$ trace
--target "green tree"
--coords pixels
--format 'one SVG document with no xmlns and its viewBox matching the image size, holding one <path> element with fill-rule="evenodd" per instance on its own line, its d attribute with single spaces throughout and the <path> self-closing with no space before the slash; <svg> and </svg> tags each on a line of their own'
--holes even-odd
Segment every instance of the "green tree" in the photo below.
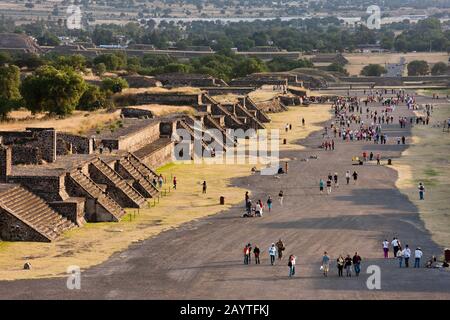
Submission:
<svg viewBox="0 0 450 320">
<path fill-rule="evenodd" d="M 122 92 L 122 90 L 129 87 L 128 83 L 125 79 L 121 78 L 105 78 L 102 82 L 102 89 L 107 92 L 116 93 Z"/>
<path fill-rule="evenodd" d="M 106 65 L 103 63 L 99 63 L 95 65 L 94 64 L 94 69 L 95 73 L 99 76 L 102 76 L 107 70 Z"/>
<path fill-rule="evenodd" d="M 427 75 L 429 71 L 429 67 L 427 62 L 423 60 L 416 60 L 409 62 L 407 68 L 408 70 L 408 75 L 411 76 Z"/>
<path fill-rule="evenodd" d="M 337 63 L 333 63 L 328 66 L 327 66 L 326 70 L 329 71 L 335 72 L 339 72 L 345 75 L 347 75 L 349 74 L 347 70 L 341 65 Z"/>
<path fill-rule="evenodd" d="M 13 60 L 10 54 L 6 52 L 0 52 L 0 66 L 11 63 Z"/>
<path fill-rule="evenodd" d="M 126 56 L 119 54 L 113 53 L 115 54 L 103 54 L 96 57 L 93 62 L 96 65 L 100 63 L 104 63 L 108 71 L 114 71 L 120 69 L 125 68 L 127 64 L 127 61 Z"/>
<path fill-rule="evenodd" d="M 82 110 L 91 111 L 107 107 L 108 103 L 105 92 L 101 90 L 98 86 L 92 85 L 88 85 L 86 90 L 81 97 L 78 104 L 77 109 Z"/>
<path fill-rule="evenodd" d="M 378 64 L 370 64 L 366 66 L 361 70 L 361 75 L 368 76 L 380 76 L 385 73 L 387 73 L 387 70 L 382 66 Z"/>
<path fill-rule="evenodd" d="M 0 66 L 0 117 L 3 119 L 7 117 L 7 114 L 19 104 L 21 98 L 19 89 L 20 85 L 20 71 L 18 67 L 13 65 L 7 66 Z"/>
<path fill-rule="evenodd" d="M 439 63 L 434 64 L 432 68 L 431 69 L 431 74 L 434 75 L 442 75 L 447 74 L 450 70 L 446 63 L 442 62 L 437 62 Z"/>
<path fill-rule="evenodd" d="M 71 69 L 59 70 L 51 66 L 44 66 L 36 70 L 34 74 L 27 77 L 23 80 L 20 91 L 25 101 L 26 107 L 34 113 L 39 112 L 49 112 L 49 113 L 63 116 L 72 113 L 86 89 L 86 84 L 83 78 L 77 73 Z"/>
<path fill-rule="evenodd" d="M 56 68 L 61 69 L 69 67 L 75 70 L 80 71 L 84 71 L 86 66 L 86 58 L 83 56 L 79 54 L 74 54 L 76 55 L 64 56 L 58 56 L 53 64 Z"/>
<path fill-rule="evenodd" d="M 242 59 L 236 66 L 234 70 L 235 76 L 238 77 L 246 76 L 253 73 L 265 72 L 269 70 L 268 69 L 264 62 L 258 59 L 252 58 L 245 58 L 247 59 Z"/>
</svg>

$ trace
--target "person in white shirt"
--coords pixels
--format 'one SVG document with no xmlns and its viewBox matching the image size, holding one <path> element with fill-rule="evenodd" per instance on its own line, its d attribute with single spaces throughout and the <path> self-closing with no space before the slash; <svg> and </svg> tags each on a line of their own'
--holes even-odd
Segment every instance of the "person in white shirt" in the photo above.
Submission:
<svg viewBox="0 0 450 320">
<path fill-rule="evenodd" d="M 272 243 L 272 244 L 268 251 L 269 251 L 271 265 L 274 265 L 275 259 L 277 252 L 277 248 L 276 248 L 274 243 Z"/>
<path fill-rule="evenodd" d="M 405 267 L 408 268 L 409 266 L 409 259 L 411 255 L 411 251 L 408 246 L 409 245 L 406 245 L 404 250 L 402 252 L 403 257 L 405 261 Z"/>
<path fill-rule="evenodd" d="M 289 258 L 288 266 L 289 268 L 289 277 L 291 277 L 296 274 L 295 273 L 296 256 L 294 255 L 290 255 Z"/>
<path fill-rule="evenodd" d="M 263 214 L 262 209 L 262 208 L 259 202 L 257 202 L 255 209 L 255 215 L 258 216 L 262 217 Z"/>
<path fill-rule="evenodd" d="M 423 255 L 423 253 L 420 247 L 417 247 L 415 251 L 415 261 L 414 268 L 420 268 L 420 262 Z"/>
<path fill-rule="evenodd" d="M 395 237 L 394 237 L 391 243 L 392 246 L 394 251 L 394 257 L 397 257 L 397 254 L 399 250 L 399 240 Z"/>
<path fill-rule="evenodd" d="M 384 258 L 388 259 L 386 258 L 388 258 L 389 247 L 389 243 L 386 238 L 383 242 L 383 244 Z"/>
</svg>

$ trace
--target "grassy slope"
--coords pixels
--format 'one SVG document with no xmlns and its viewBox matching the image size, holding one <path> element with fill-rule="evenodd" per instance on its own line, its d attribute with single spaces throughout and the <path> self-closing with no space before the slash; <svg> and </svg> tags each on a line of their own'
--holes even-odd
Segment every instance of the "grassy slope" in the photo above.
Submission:
<svg viewBox="0 0 450 320">
<path fill-rule="evenodd" d="M 415 143 L 406 150 L 395 166 L 399 172 L 399 178 L 396 184 L 400 189 L 419 209 L 420 215 L 424 222 L 426 227 L 432 234 L 433 240 L 443 247 L 450 247 L 450 203 L 449 199 L 450 191 L 450 133 L 443 132 L 441 128 L 435 128 L 424 126 L 415 126 L 413 129 L 414 141 Z M 450 117 L 450 103 L 435 106 L 432 116 L 432 123 L 441 122 Z M 426 188 L 425 201 L 418 201 L 418 195 L 417 186 L 419 182 L 423 182 Z"/>
</svg>

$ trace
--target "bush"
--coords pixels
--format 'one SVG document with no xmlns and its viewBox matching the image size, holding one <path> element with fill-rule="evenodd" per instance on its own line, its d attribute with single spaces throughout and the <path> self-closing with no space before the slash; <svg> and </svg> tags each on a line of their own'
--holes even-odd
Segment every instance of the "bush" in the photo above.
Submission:
<svg viewBox="0 0 450 320">
<path fill-rule="evenodd" d="M 434 65 L 431 70 L 431 74 L 434 75 L 443 75 L 447 74 L 450 70 L 450 69 L 445 62 L 439 62 L 435 64 Z"/>
<path fill-rule="evenodd" d="M 104 91 L 108 91 L 113 93 L 117 93 L 122 92 L 122 90 L 129 87 L 128 83 L 125 79 L 119 78 L 105 78 L 102 82 L 102 88 Z"/>
<path fill-rule="evenodd" d="M 86 90 L 81 97 L 78 104 L 77 109 L 82 110 L 91 111 L 107 107 L 108 105 L 105 92 L 104 92 L 97 86 L 92 85 L 88 85 Z"/>
<path fill-rule="evenodd" d="M 427 75 L 429 71 L 429 67 L 427 62 L 423 60 L 414 60 L 409 63 L 407 67 L 408 71 L 408 75 L 411 76 Z"/>
<path fill-rule="evenodd" d="M 382 66 L 378 64 L 370 64 L 366 66 L 361 70 L 361 75 L 368 76 L 380 76 L 383 74 L 387 73 L 387 70 Z"/>
</svg>

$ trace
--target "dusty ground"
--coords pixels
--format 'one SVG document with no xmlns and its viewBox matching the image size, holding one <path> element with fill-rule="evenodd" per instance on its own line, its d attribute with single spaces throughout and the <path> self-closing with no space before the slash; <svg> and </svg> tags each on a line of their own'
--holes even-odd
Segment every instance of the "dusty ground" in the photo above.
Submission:
<svg viewBox="0 0 450 320">
<path fill-rule="evenodd" d="M 382 53 L 378 54 L 376 53 L 344 54 L 344 57 L 350 62 L 345 67 L 350 74 L 351 75 L 359 75 L 364 66 L 371 64 L 379 64 L 384 65 L 385 63 L 390 64 L 395 64 L 400 62 L 400 58 L 403 57 L 406 59 L 406 63 L 415 60 L 424 60 L 432 65 L 438 62 L 447 62 L 449 57 L 448 53 L 442 52 L 419 52 L 417 53 Z"/>
<path fill-rule="evenodd" d="M 67 266 L 74 264 L 84 269 L 106 261 L 113 253 L 125 250 L 132 243 L 154 236 L 163 231 L 179 226 L 183 223 L 223 211 L 240 202 L 247 187 L 234 187 L 230 186 L 231 179 L 248 176 L 253 164 L 231 165 L 202 165 L 170 164 L 158 169 L 170 182 L 175 175 L 179 183 L 178 190 L 163 198 L 154 207 L 154 201 L 150 201 L 150 207 L 142 209 L 138 213 L 133 209 L 127 211 L 133 216 L 126 216 L 120 223 L 102 223 L 88 224 L 84 227 L 66 233 L 62 239 L 56 242 L 48 244 L 36 243 L 12 243 L 0 242 L 0 279 L 6 280 L 29 278 L 36 278 L 53 276 L 65 273 Z M 307 119 L 307 126 L 290 131 L 290 140 L 304 138 L 318 128 L 315 123 L 327 120 L 330 116 L 328 109 L 317 106 L 312 106 L 308 108 L 293 108 L 288 112 L 272 114 L 273 121 L 268 127 L 276 129 L 283 129 L 285 123 L 294 119 L 299 119 L 301 115 Z M 201 195 L 201 184 L 205 179 L 208 184 L 208 196 Z M 34 268 L 30 271 L 22 270 L 23 264 L 27 261 L 31 262 Z M 218 203 L 220 195 L 226 198 L 226 205 L 221 207 Z M 294 146 L 290 143 L 280 148 L 288 148 Z M 168 183 L 163 189 L 168 189 Z"/>
<path fill-rule="evenodd" d="M 335 152 L 316 149 L 322 140 L 321 132 L 316 132 L 302 142 L 307 149 L 283 151 L 280 156 L 299 159 L 291 161 L 288 174 L 279 177 L 255 175 L 236 179 L 232 182 L 238 187 L 252 190 L 252 199 L 265 199 L 270 194 L 275 197 L 281 188 L 285 191 L 284 206 L 275 202 L 273 211 L 262 218 L 244 219 L 240 217 L 243 209 L 241 204 L 219 214 L 191 222 L 130 246 L 127 250 L 114 255 L 107 261 L 82 273 L 81 290 L 66 290 L 66 278 L 1 282 L 0 298 L 55 299 L 61 298 L 146 299 L 224 298 L 243 299 L 450 299 L 450 272 L 433 269 L 399 269 L 396 260 L 382 258 L 381 241 L 396 236 L 412 247 L 421 246 L 425 257 L 442 252 L 442 247 L 435 243 L 419 215 L 419 209 L 396 188 L 397 172 L 385 164 L 385 158 L 392 158 L 395 164 L 403 151 L 409 147 L 391 143 L 383 145 L 361 142 L 344 143 L 337 140 Z M 359 278 L 337 278 L 335 264 L 332 264 L 330 277 L 326 279 L 318 271 L 323 250 L 328 250 L 334 262 L 338 254 L 351 254 L 357 250 L 363 258 L 362 273 Z M 288 279 L 286 258 L 272 266 L 268 263 L 267 247 L 279 238 L 283 239 L 287 248 L 285 255 L 293 253 L 298 256 L 296 278 Z M 340 174 L 342 185 L 328 196 L 319 194 L 318 179 L 336 171 Z M 242 262 L 242 247 L 249 242 L 263 249 L 261 265 L 245 266 Z M 362 150 L 382 152 L 383 165 L 370 164 L 354 167 L 350 157 L 361 154 Z M 368 290 L 366 269 L 370 264 L 381 267 L 381 290 Z M 342 178 L 345 169 L 359 171 L 360 177 L 357 184 L 344 185 Z M 410 128 L 400 129 L 397 124 L 384 126 L 390 137 L 400 133 L 411 139 Z M 395 114 L 411 115 L 404 107 L 396 109 Z M 319 160 L 300 161 L 312 154 L 319 155 Z M 371 108 L 381 108 L 375 104 Z"/>
</svg>

